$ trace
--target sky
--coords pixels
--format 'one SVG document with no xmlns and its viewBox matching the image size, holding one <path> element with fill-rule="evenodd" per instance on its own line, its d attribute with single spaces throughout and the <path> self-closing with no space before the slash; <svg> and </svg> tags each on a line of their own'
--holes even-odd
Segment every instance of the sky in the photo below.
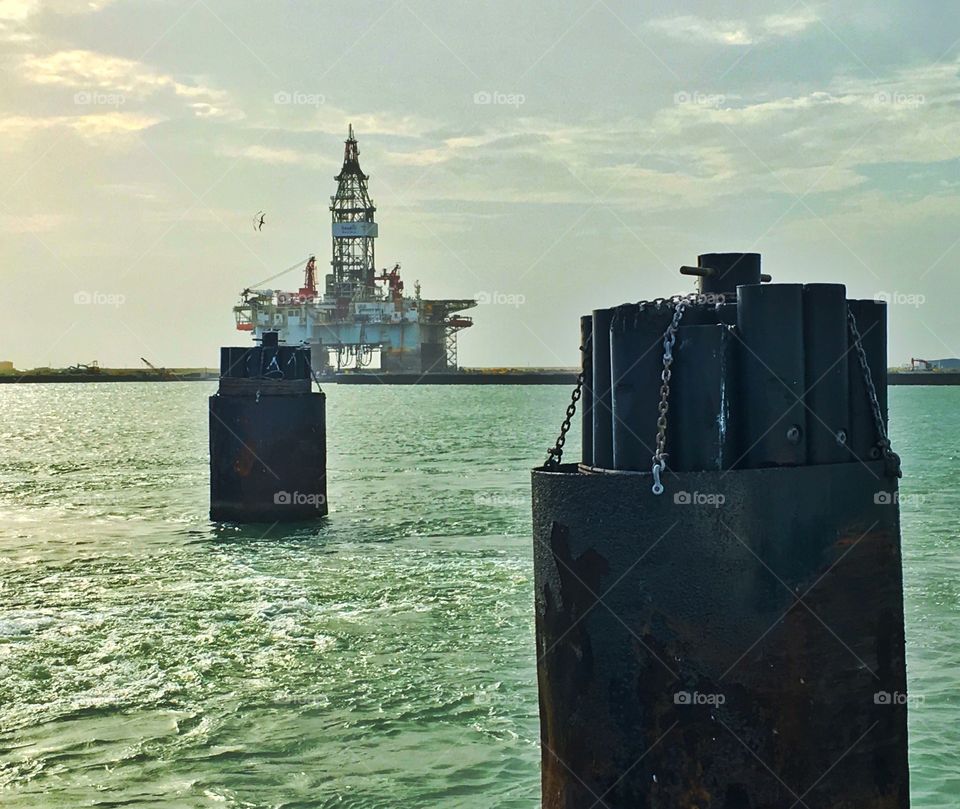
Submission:
<svg viewBox="0 0 960 809">
<path fill-rule="evenodd" d="M 315 254 L 322 268 L 330 260 L 330 202 L 348 123 L 353 122 L 379 221 L 378 265 L 401 264 L 408 291 L 419 279 L 425 297 L 479 297 L 472 328 L 460 335 L 460 363 L 467 366 L 575 366 L 581 313 L 693 289 L 677 269 L 705 252 L 758 251 L 775 282 L 845 282 L 850 297 L 882 297 L 890 302 L 890 364 L 960 355 L 960 226 L 960 5 L 941 2 L 715 2 L 691 0 L 451 3 L 416 0 L 356 3 L 279 0 L 259 4 L 202 0 L 0 0 L 0 357 L 22 368 L 97 361 L 106 366 L 216 366 L 219 346 L 250 341 L 235 329 L 232 310 L 241 290 Z M 256 232 L 251 219 L 263 209 L 267 224 Z M 283 279 L 292 290 L 301 284 L 296 271 Z"/>
</svg>

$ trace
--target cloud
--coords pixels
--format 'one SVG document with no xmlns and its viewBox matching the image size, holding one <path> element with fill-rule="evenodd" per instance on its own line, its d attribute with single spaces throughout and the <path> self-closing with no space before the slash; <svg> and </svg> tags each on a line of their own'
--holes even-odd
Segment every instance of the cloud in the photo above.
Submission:
<svg viewBox="0 0 960 809">
<path fill-rule="evenodd" d="M 398 164 L 426 165 L 434 161 L 443 162 L 442 147 L 436 147 L 437 142 L 432 133 L 436 131 L 437 122 L 406 114 L 355 112 L 348 112 L 332 105 L 324 105 L 319 108 L 307 108 L 294 105 L 274 105 L 267 117 L 259 122 L 251 125 L 250 130 L 264 130 L 302 142 L 304 135 L 321 135 L 344 139 L 351 123 L 361 146 L 361 163 L 365 162 L 364 155 L 372 139 L 376 138 L 381 146 L 386 143 L 388 148 L 381 160 Z M 339 167 L 340 161 L 336 152 L 322 155 L 293 148 L 254 146 L 245 147 L 228 146 L 217 150 L 220 155 L 233 158 L 240 157 L 258 162 L 279 165 L 299 165 L 326 170 Z M 410 146 L 410 151 L 394 151 L 401 146 Z M 435 148 L 438 153 L 432 157 L 426 153 Z"/>
<path fill-rule="evenodd" d="M 31 40 L 33 36 L 32 32 L 24 26 L 25 21 L 34 13 L 39 4 L 36 0 L 0 0 L 0 42 L 9 43 L 23 43 Z"/>
<path fill-rule="evenodd" d="M 960 159 L 959 61 L 907 67 L 880 79 L 840 75 L 821 88 L 770 97 L 703 97 L 710 103 L 699 103 L 694 93 L 689 103 L 668 103 L 651 115 L 559 125 L 556 119 L 526 116 L 459 135 L 429 130 L 389 141 L 378 157 L 382 171 L 389 168 L 398 187 L 410 188 L 411 204 L 448 200 L 475 203 L 591 204 L 597 199 L 625 210 L 688 211 L 747 194 L 757 198 L 798 195 L 827 198 L 826 205 L 838 205 L 838 192 L 850 192 L 844 199 L 853 202 L 876 186 L 870 167 L 891 163 L 927 164 Z M 902 196 L 907 189 L 891 187 L 893 196 Z M 429 169 L 429 184 L 416 179 Z"/>
<path fill-rule="evenodd" d="M 70 129 L 86 139 L 94 140 L 108 137 L 130 135 L 144 130 L 158 123 L 161 119 L 153 117 L 115 111 L 103 113 L 75 116 L 51 116 L 47 117 L 13 116 L 0 117 L 0 135 L 15 140 L 21 140 L 41 132 L 61 128 Z"/>
<path fill-rule="evenodd" d="M 405 190 L 414 206 L 442 200 L 484 204 L 577 205 L 597 200 L 630 211 L 689 211 L 746 194 L 761 197 L 789 194 L 827 195 L 850 190 L 852 200 L 873 188 L 868 167 L 894 161 L 925 163 L 960 158 L 958 63 L 913 66 L 880 79 L 841 75 L 820 87 L 756 96 L 729 95 L 704 104 L 692 93 L 690 103 L 666 103 L 654 114 L 625 113 L 620 120 L 559 122 L 554 116 L 515 116 L 471 122 L 465 131 L 401 109 L 358 114 L 325 103 L 318 107 L 270 104 L 271 92 L 262 93 L 260 111 L 267 113 L 245 133 L 274 129 L 266 145 L 246 145 L 252 139 L 229 136 L 209 147 L 216 156 L 279 169 L 296 166 L 326 172 L 338 162 L 336 150 L 320 155 L 304 143 L 304 132 L 342 137 L 352 121 L 364 152 L 384 182 Z M 196 115 L 217 115 L 229 107 L 224 94 L 209 87 L 118 57 L 82 50 L 66 50 L 47 55 L 23 57 L 23 75 L 37 85 L 117 93 L 136 101 L 164 95 L 188 104 Z M 102 116 L 0 119 L 0 134 L 19 134 L 56 127 L 69 127 L 86 139 L 120 137 L 157 123 L 157 118 L 136 115 L 127 105 Z M 796 35 L 816 22 L 815 14 L 769 16 L 720 24 L 693 17 L 671 18 L 689 30 L 711 31 L 712 40 L 737 44 Z"/>
<path fill-rule="evenodd" d="M 185 100 L 189 108 L 199 117 L 217 117 L 230 114 L 227 104 L 227 96 L 224 92 L 197 84 L 186 84 L 167 74 L 157 72 L 137 61 L 86 50 L 66 50 L 45 55 L 25 54 L 21 61 L 21 75 L 33 84 L 65 87 L 87 91 L 109 92 L 125 100 L 128 98 L 142 100 L 159 93 L 170 93 Z"/>
<path fill-rule="evenodd" d="M 64 14 L 70 14 L 93 13 L 99 11 L 116 1 L 114 0 L 45 0 L 44 7 L 54 12 Z"/>
<path fill-rule="evenodd" d="M 40 4 L 38 0 L 0 0 L 0 20 L 16 22 L 23 22 L 38 10 Z"/>
<path fill-rule="evenodd" d="M 160 200 L 160 197 L 153 188 L 145 184 L 131 183 L 105 183 L 101 187 L 104 191 L 117 196 L 142 202 L 151 203 Z"/>
<path fill-rule="evenodd" d="M 762 21 L 761 28 L 767 37 L 784 37 L 793 36 L 801 33 L 819 21 L 819 17 L 809 8 L 796 13 L 772 15 L 768 16 Z"/>
<path fill-rule="evenodd" d="M 736 106 L 681 104 L 662 110 L 655 119 L 657 128 L 687 140 L 702 140 L 712 131 L 725 142 L 737 135 L 761 153 L 773 150 L 785 165 L 792 165 L 809 158 L 821 162 L 832 153 L 843 160 L 869 164 L 902 161 L 926 162 L 960 157 L 960 119 L 956 114 L 960 93 L 957 77 L 960 62 L 926 65 L 905 69 L 885 78 L 838 77 L 825 88 L 798 95 L 743 103 Z M 721 138 L 724 129 L 732 134 Z"/>
<path fill-rule="evenodd" d="M 731 21 L 711 21 L 692 16 L 679 16 L 671 18 L 651 21 L 650 27 L 675 39 L 692 39 L 699 42 L 707 42 L 724 44 L 743 45 L 751 45 L 753 41 L 744 24 Z"/>
<path fill-rule="evenodd" d="M 803 32 L 819 19 L 811 9 L 794 13 L 770 15 L 753 22 L 741 20 L 711 20 L 691 15 L 685 15 L 654 20 L 648 24 L 651 28 L 675 39 L 705 43 L 741 46 L 752 45 L 775 39 L 794 36 Z"/>
<path fill-rule="evenodd" d="M 443 139 L 439 146 L 428 146 L 405 151 L 387 151 L 386 156 L 387 160 L 397 165 L 406 166 L 433 166 L 448 162 L 461 155 L 475 154 L 494 143 L 503 139 L 502 133 L 491 132 L 481 135 L 451 137 Z M 428 139 L 420 138 L 421 143 Z"/>
<path fill-rule="evenodd" d="M 318 109 L 291 105 L 276 106 L 275 111 L 281 111 L 283 120 L 277 124 L 285 130 L 292 132 L 325 134 L 345 138 L 349 124 L 353 124 L 357 137 L 384 136 L 401 139 L 419 139 L 439 126 L 436 121 L 409 114 L 377 113 L 349 111 L 327 104 Z"/>
<path fill-rule="evenodd" d="M 73 14 L 94 13 L 111 4 L 115 0 L 44 0 L 0 0 L 0 20 L 22 22 L 44 9 L 56 14 Z"/>
<path fill-rule="evenodd" d="M 35 40 L 34 33 L 29 26 L 28 21 L 42 11 L 46 11 L 59 15 L 72 15 L 88 13 L 94 13 L 111 4 L 114 0 L 45 0 L 0 0 L 0 42 L 15 43 L 25 43 Z"/>
<path fill-rule="evenodd" d="M 316 154 L 288 148 L 275 148 L 257 145 L 242 147 L 228 147 L 221 149 L 218 153 L 225 157 L 233 159 L 243 159 L 275 166 L 288 166 L 293 165 L 327 169 L 331 169 L 334 165 L 333 160 L 320 158 Z"/>
<path fill-rule="evenodd" d="M 9 234 L 34 234 L 51 232 L 62 226 L 69 218 L 62 214 L 40 214 L 18 215 L 5 215 L 0 221 L 0 231 Z"/>
</svg>

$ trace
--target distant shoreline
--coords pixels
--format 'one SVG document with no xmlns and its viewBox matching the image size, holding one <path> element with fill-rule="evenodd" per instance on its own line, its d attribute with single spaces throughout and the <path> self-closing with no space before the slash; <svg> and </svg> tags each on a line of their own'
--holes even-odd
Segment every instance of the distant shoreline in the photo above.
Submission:
<svg viewBox="0 0 960 809">
<path fill-rule="evenodd" d="M 395 385 L 575 385 L 578 371 L 571 369 L 543 369 L 503 368 L 499 369 L 466 369 L 460 372 L 424 374 L 403 373 L 383 374 L 374 371 L 333 374 L 321 377 L 320 381 L 325 384 L 368 385 L 386 384 Z M 30 374 L 0 374 L 0 384 L 105 383 L 140 382 L 174 382 L 217 381 L 220 373 L 215 369 L 192 369 L 183 371 L 143 372 L 103 371 L 99 373 L 73 374 L 66 373 Z M 933 372 L 908 372 L 890 370 L 887 383 L 891 386 L 960 386 L 960 372 L 949 371 Z"/>
<path fill-rule="evenodd" d="M 924 371 L 916 372 L 905 371 L 907 372 L 889 371 L 888 376 L 888 386 L 905 386 L 909 385 L 920 386 L 941 386 L 945 385 L 952 386 L 960 385 L 960 371 L 940 371 L 928 372 Z"/>
<path fill-rule="evenodd" d="M 219 371 L 215 369 L 205 369 L 203 370 L 148 372 L 132 371 L 127 373 L 122 371 L 71 374 L 66 372 L 9 374 L 0 375 L 0 384 L 53 383 L 110 383 L 133 382 L 177 382 L 200 381 L 218 381 Z"/>
</svg>

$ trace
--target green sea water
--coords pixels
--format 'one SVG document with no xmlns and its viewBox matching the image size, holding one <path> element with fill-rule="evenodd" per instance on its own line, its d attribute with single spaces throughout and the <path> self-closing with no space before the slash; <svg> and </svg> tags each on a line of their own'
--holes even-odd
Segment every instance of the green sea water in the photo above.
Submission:
<svg viewBox="0 0 960 809">
<path fill-rule="evenodd" d="M 224 528 L 207 521 L 207 400 L 212 384 L 116 384 L 0 386 L 0 806 L 9 807 L 153 806 L 172 807 L 465 807 L 538 808 L 539 762 L 528 469 L 541 461 L 556 432 L 570 393 L 565 387 L 335 387 L 328 388 L 330 518 L 318 527 Z M 960 803 L 960 556 L 957 551 L 960 389 L 900 388 L 891 390 L 891 432 L 905 465 L 903 519 L 914 807 L 953 809 Z"/>
</svg>

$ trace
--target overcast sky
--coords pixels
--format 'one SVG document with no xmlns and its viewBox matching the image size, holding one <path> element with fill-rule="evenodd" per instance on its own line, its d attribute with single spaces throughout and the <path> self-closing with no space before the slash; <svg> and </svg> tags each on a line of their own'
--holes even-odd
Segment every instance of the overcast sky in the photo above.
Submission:
<svg viewBox="0 0 960 809">
<path fill-rule="evenodd" d="M 440 3 L 415 0 L 375 3 L 191 0 L 0 0 L 3 71 L 0 81 L 0 278 L 2 282 L 0 356 L 22 368 L 99 360 L 103 365 L 216 365 L 219 345 L 249 341 L 235 330 L 231 309 L 242 289 L 316 253 L 322 267 L 330 260 L 329 205 L 348 121 L 354 124 L 380 223 L 378 264 L 401 262 L 408 291 L 420 279 L 425 297 L 487 297 L 459 344 L 462 365 L 572 365 L 577 361 L 578 315 L 594 308 L 691 289 L 676 269 L 703 251 L 759 251 L 775 281 L 845 281 L 851 297 L 891 296 L 891 365 L 917 357 L 960 356 L 957 261 L 960 257 L 960 5 L 941 2 L 749 2 L 584 0 L 563 5 L 541 2 Z M 262 233 L 250 225 L 257 210 L 268 212 Z"/>
</svg>

